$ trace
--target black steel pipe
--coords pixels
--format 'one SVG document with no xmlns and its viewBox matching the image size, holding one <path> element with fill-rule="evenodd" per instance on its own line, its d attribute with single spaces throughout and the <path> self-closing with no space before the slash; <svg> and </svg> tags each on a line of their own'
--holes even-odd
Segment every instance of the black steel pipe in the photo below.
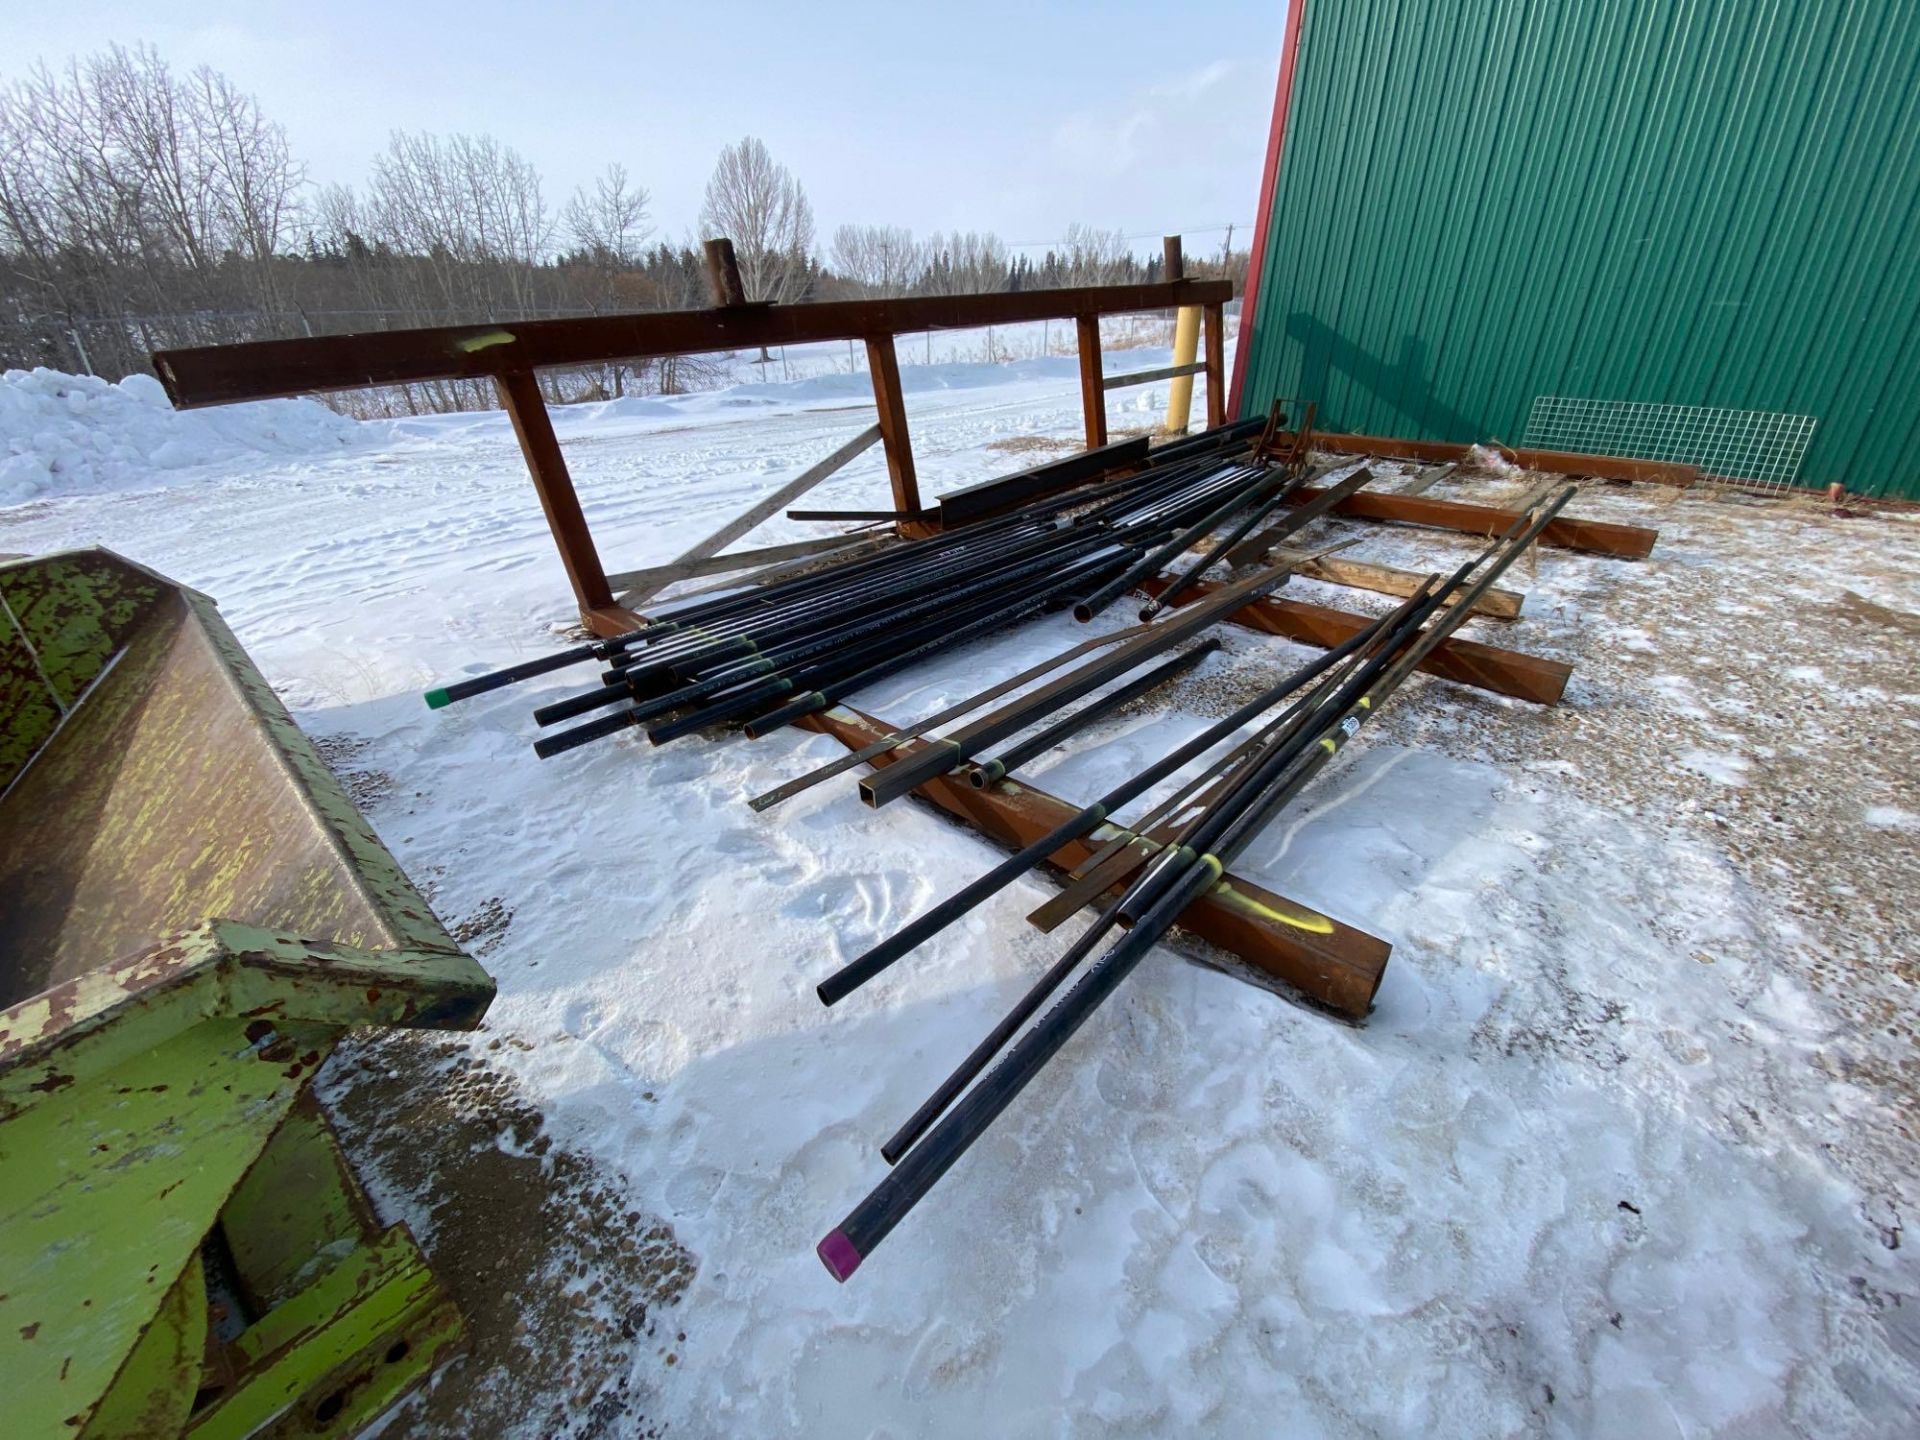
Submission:
<svg viewBox="0 0 1920 1440">
<path fill-rule="evenodd" d="M 898 1163 L 933 1123 L 939 1119 L 993 1061 L 1034 1014 L 1071 975 L 1118 920 L 1118 902 L 1114 903 L 1055 961 L 896 1132 L 881 1147 L 882 1156 L 890 1166 Z"/>
<path fill-rule="evenodd" d="M 1192 901 L 1215 883 L 1253 836 L 1311 779 L 1433 648 L 1467 618 L 1475 601 L 1542 530 L 1571 492 L 1570 487 L 1548 505 L 1517 522 L 1489 553 L 1463 566 L 1452 579 L 1420 596 L 1412 629 L 1403 621 L 1367 664 L 1338 685 L 1334 700 L 1320 711 L 1336 715 L 1321 737 L 1308 732 L 1308 743 L 1278 747 L 1269 761 L 1282 767 L 1277 785 L 1245 784 L 1193 828 L 1193 841 L 1179 845 L 1169 866 L 1144 874 L 1093 928 L 1103 934 L 1128 911 L 1128 900 L 1137 898 L 1135 927 L 1094 963 L 1049 1015 L 1015 1043 L 1000 1066 L 969 1092 L 817 1248 L 834 1278 L 844 1281 L 1117 987 Z M 1453 601 L 1423 634 L 1417 628 L 1451 595 Z M 1456 596 L 1466 577 L 1485 560 L 1488 569 Z M 1213 849 L 1195 848 L 1217 840 Z"/>
<path fill-rule="evenodd" d="M 1340 716 L 1382 674 L 1440 602 L 1445 592 L 1434 588 L 1431 579 L 1389 615 L 1390 625 L 1377 635 L 1350 670 L 1327 681 L 1291 725 L 1281 730 L 1252 762 L 1241 770 L 1188 826 L 1178 839 L 1153 858 L 1119 904 L 1124 919 L 1135 920 L 1194 855 L 1217 850 L 1217 837 L 1286 771 L 1304 750 L 1314 747 Z"/>
<path fill-rule="evenodd" d="M 1223 557 L 1305 482 L 1305 470 L 1289 475 L 1271 496 L 1254 504 L 1235 527 L 1203 553 L 1187 570 L 1175 577 L 1163 591 L 1142 608 L 1139 618 L 1143 621 L 1151 621 Z"/>
<path fill-rule="evenodd" d="M 802 717 L 828 709 L 842 698 L 898 672 L 928 655 L 974 638 L 1055 604 L 1083 578 L 1077 575 L 1053 585 L 1012 612 L 988 618 L 976 625 L 941 634 L 931 641 L 886 658 L 851 675 L 847 675 L 750 720 L 745 727 L 750 738 L 759 738 Z M 1117 567 L 1122 561 L 1117 553 L 1114 559 L 1105 563 Z"/>
<path fill-rule="evenodd" d="M 1122 575 L 1077 602 L 1073 608 L 1074 617 L 1085 624 L 1145 576 L 1157 573 L 1168 560 L 1178 555 L 1227 516 L 1256 499 L 1259 491 L 1273 482 L 1270 472 L 1255 473 L 1253 479 L 1235 490 L 1196 521 L 1150 552 Z"/>
<path fill-rule="evenodd" d="M 722 596 L 682 610 L 663 611 L 649 627 L 618 639 L 624 651 L 652 646 L 682 646 L 704 635 L 710 639 L 737 633 L 768 616 L 785 616 L 879 586 L 898 585 L 936 565 L 953 564 L 962 553 L 1001 543 L 1010 530 L 1051 528 L 1042 517 L 1018 513 L 948 536 L 934 537 L 748 592 Z M 624 663 L 640 663 L 637 657 Z"/>
<path fill-rule="evenodd" d="M 844 1282 L 1044 1067 L 1138 963 L 1180 912 L 1223 873 L 1218 863 L 1210 857 L 1194 865 L 1144 920 L 1087 970 L 1042 1022 L 1014 1043 L 1000 1064 L 964 1097 L 817 1246 L 817 1253 L 834 1279 Z"/>
<path fill-rule="evenodd" d="M 1110 815 L 1210 749 L 1302 686 L 1310 683 L 1359 648 L 1385 623 L 1383 619 L 1314 659 L 1116 787 L 1057 827 L 848 963 L 815 988 L 823 1004 L 832 1005 L 1052 855 L 1060 847 L 1093 831 Z"/>
<path fill-rule="evenodd" d="M 1115 516 L 1139 509 L 1232 468 L 1232 463 L 1223 457 L 1205 456 L 1179 465 L 1156 471 L 1148 470 L 1115 483 L 1109 495 L 1076 516 L 1075 524 L 1106 523 Z"/>
<path fill-rule="evenodd" d="M 1040 715 L 1080 697 L 1195 634 L 1281 584 L 1288 573 L 1285 566 L 1269 569 L 1213 593 L 1162 625 L 1153 627 L 1114 653 L 1086 663 L 1059 680 L 967 726 L 952 737 L 936 741 L 921 754 L 861 779 L 858 787 L 863 802 L 874 808 L 889 802 L 928 779 L 957 767 L 985 748 L 1022 730 Z"/>
<path fill-rule="evenodd" d="M 760 811 L 894 749 L 934 727 L 960 717 L 1048 673 L 1093 650 L 1120 643 L 1145 628 L 1136 626 L 1108 635 L 1092 637 L 1017 674 L 1005 678 L 955 704 L 895 730 L 871 744 L 841 756 L 749 800 L 751 808 Z"/>
<path fill-rule="evenodd" d="M 637 653 L 631 650 L 614 662 L 616 671 L 661 674 L 690 669 L 757 650 L 773 635 L 795 635 L 819 628 L 831 628 L 845 616 L 882 606 L 891 598 L 920 591 L 946 577 L 967 574 L 997 563 L 1010 552 L 1038 549 L 1061 542 L 1069 532 L 1063 527 L 1039 525 L 988 545 L 931 556 L 925 566 L 863 579 L 857 584 L 805 596 L 794 604 L 763 607 L 690 628 L 656 649 Z"/>
<path fill-rule="evenodd" d="M 430 709 L 438 709 L 452 703 L 539 676 L 594 658 L 604 658 L 605 649 L 600 643 L 589 643 L 475 677 L 426 691 L 423 698 Z"/>
<path fill-rule="evenodd" d="M 1205 468 L 1199 476 L 1150 495 L 1143 495 L 1137 503 L 1122 508 L 1104 522 L 1116 528 L 1137 527 L 1149 528 L 1165 534 L 1181 527 L 1226 496 L 1243 487 L 1247 476 L 1261 473 L 1258 468 L 1244 464 L 1225 466 L 1214 465 Z"/>
<path fill-rule="evenodd" d="M 543 759 L 574 749 L 591 741 L 613 735 L 640 724 L 629 709 L 598 718 L 585 724 L 538 738 L 533 745 L 536 755 Z"/>
<path fill-rule="evenodd" d="M 425 692 L 429 708 L 436 708 L 593 659 L 610 660 L 637 646 L 655 644 L 682 632 L 685 627 L 718 613 L 728 613 L 766 603 L 771 591 L 763 590 L 754 595 L 728 596 L 680 611 L 672 611 L 651 624 L 624 635 L 597 640 Z M 834 573 L 799 577 L 787 584 L 797 586 L 843 583 L 847 576 L 877 565 L 891 566 L 908 558 L 896 551 L 834 568 Z"/>
<path fill-rule="evenodd" d="M 1077 537 L 1068 532 L 1055 532 L 1067 538 L 1036 552 L 1017 552 L 996 567 L 977 574 L 969 583 L 929 593 L 923 588 L 900 592 L 918 598 L 904 607 L 861 609 L 843 626 L 813 633 L 779 646 L 772 635 L 764 636 L 753 657 L 710 670 L 699 679 L 643 698 L 637 692 L 648 676 L 637 670 L 622 671 L 619 679 L 593 691 L 544 706 L 533 712 L 536 722 L 546 726 L 627 698 L 638 701 L 639 718 L 652 718 L 759 677 L 771 675 L 809 658 L 839 649 L 851 642 L 889 630 L 924 615 L 1007 586 L 1031 574 L 1057 569 L 1067 560 L 1111 543 L 1097 533 Z"/>
<path fill-rule="evenodd" d="M 968 779 L 975 788 L 987 789 L 1035 757 L 1055 747 L 1093 723 L 1113 713 L 1188 670 L 1219 649 L 1220 641 L 1211 637 L 1199 645 L 1177 655 L 1105 695 L 1099 697 L 970 770 Z"/>
<path fill-rule="evenodd" d="M 1255 765 L 1298 732 L 1339 684 L 1368 659 L 1367 655 L 1423 601 L 1433 580 L 1428 580 L 1396 608 L 1321 657 L 1324 663 L 1312 668 L 1312 679 L 1339 662 L 1347 662 L 1345 669 L 1287 709 L 1243 743 L 1133 822 L 1130 830 L 1101 847 L 1076 869 L 1073 882 L 1027 918 L 1047 934 L 1099 895 L 1154 858 L 1152 852 L 1167 850 L 1189 835 L 1192 820 L 1171 843 L 1154 842 L 1147 832 L 1196 804 L 1203 812 L 1221 801 L 1247 774 L 1246 766 Z M 1149 853 L 1134 865 L 1123 864 L 1121 851 L 1143 845 Z"/>
<path fill-rule="evenodd" d="M 937 615 L 901 634 L 884 636 L 836 655 L 816 667 L 766 681 L 648 730 L 648 738 L 657 745 L 721 720 L 752 713 L 808 687 L 823 691 L 843 685 L 849 675 L 860 673 L 868 659 L 895 651 L 903 644 L 909 646 L 917 658 L 953 643 L 956 634 L 983 623 L 990 629 L 1028 611 L 1027 601 L 1035 596 L 1058 597 L 1075 580 L 1084 583 L 1085 575 L 1104 573 L 1123 562 L 1127 551 L 1117 549 L 1111 557 L 1103 553 L 1083 558 L 1065 572 L 1039 575 L 963 610 L 959 616 Z M 916 644 L 931 637 L 932 645 Z"/>
<path fill-rule="evenodd" d="M 1066 577 L 1010 612 L 987 616 L 974 625 L 937 634 L 935 638 L 801 696 L 788 703 L 751 719 L 745 728 L 749 738 L 758 738 L 807 715 L 817 713 L 837 703 L 840 698 L 885 678 L 929 655 L 984 634 L 1053 605 L 1085 577 L 1077 575 Z M 1117 568 L 1126 552 L 1118 552 L 1113 559 L 1101 563 Z"/>
<path fill-rule="evenodd" d="M 889 579 L 885 584 L 834 593 L 803 611 L 757 617 L 749 633 L 757 649 L 766 650 L 775 639 L 844 627 L 864 617 L 885 613 L 890 606 L 926 594 L 929 590 L 953 587 L 982 576 L 1001 572 L 1031 556 L 1079 551 L 1103 539 L 1099 534 L 1081 534 L 1068 527 L 1042 526 L 1003 538 L 999 544 L 945 557 L 940 563 Z M 674 674 L 692 676 L 707 666 L 707 659 L 697 653 L 671 660 L 670 668 Z"/>
<path fill-rule="evenodd" d="M 695 628 L 750 613 L 778 613 L 807 596 L 839 591 L 867 577 L 902 567 L 909 569 L 925 564 L 936 554 L 979 544 L 1013 528 L 1033 524 L 1106 494 L 1122 494 L 1144 475 L 1155 474 L 1178 462 L 1203 463 L 1209 450 L 1227 450 L 1244 439 L 1247 422 L 1236 422 L 1162 447 L 1149 456 L 1141 471 L 1080 493 L 1068 493 L 995 519 L 784 581 L 743 594 L 729 594 L 696 603 L 667 603 L 648 625 L 627 634 L 590 642 L 427 691 L 424 698 L 433 709 L 593 659 L 611 660 L 637 648 L 645 649 L 669 642 Z"/>
<path fill-rule="evenodd" d="M 1427 655 L 1469 618 L 1476 602 L 1519 556 L 1574 493 L 1570 485 L 1529 515 L 1519 518 L 1491 551 L 1461 567 L 1450 580 L 1434 589 L 1422 615 L 1433 620 L 1402 644 L 1388 643 L 1369 683 L 1356 676 L 1340 687 L 1340 693 L 1327 708 L 1330 718 L 1309 743 L 1295 747 L 1295 754 L 1281 772 L 1208 839 L 1208 849 L 1228 866 L 1263 828 L 1304 789 L 1399 688 Z M 1467 576 L 1483 564 L 1487 567 L 1468 583 Z"/>
<path fill-rule="evenodd" d="M 916 1139 L 989 1064 L 1000 1049 L 1039 1008 L 1101 937 L 1134 910 L 1160 896 L 1166 878 L 1142 875 L 1102 912 L 1090 929 L 1029 990 L 980 1045 L 976 1047 L 882 1148 L 883 1157 L 893 1164 Z M 1398 617 L 1411 607 L 1411 602 L 1392 615 L 1377 620 L 1367 631 L 1350 638 L 1341 656 L 1330 653 L 1286 681 L 1284 692 L 1269 691 L 1263 698 L 1266 707 L 1390 631 Z M 1310 709 L 1321 692 L 1317 690 L 1294 704 L 1268 729 L 1281 730 L 1291 718 Z M 1184 837 L 1170 848 L 1189 864 L 1197 853 Z M 1233 757 L 1229 755 L 1215 770 L 1231 765 Z"/>
</svg>

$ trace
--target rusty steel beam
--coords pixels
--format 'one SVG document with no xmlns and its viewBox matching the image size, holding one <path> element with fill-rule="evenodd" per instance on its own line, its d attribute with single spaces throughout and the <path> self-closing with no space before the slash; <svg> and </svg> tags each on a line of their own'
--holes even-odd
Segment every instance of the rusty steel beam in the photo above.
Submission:
<svg viewBox="0 0 1920 1440">
<path fill-rule="evenodd" d="M 908 522 L 925 521 L 934 514 L 930 511 L 903 512 L 892 510 L 869 509 L 823 510 L 791 509 L 786 512 L 786 519 L 803 523 L 845 523 Z"/>
<path fill-rule="evenodd" d="M 895 511 L 908 516 L 919 516 L 922 510 L 898 366 L 896 346 L 893 335 L 869 337 L 866 342 L 869 369 L 878 415 L 878 423 L 887 464 Z"/>
<path fill-rule="evenodd" d="M 1554 705 L 1561 699 L 1573 668 L 1565 663 L 1477 642 L 1451 638 L 1442 642 L 1418 665 L 1421 671 L 1463 684 L 1543 705 Z M 1333 648 L 1366 627 L 1374 617 L 1281 597 L 1268 597 L 1251 602 L 1228 617 L 1230 623 L 1321 648 Z M 1220 587 L 1214 582 L 1199 582 L 1182 593 L 1176 605 L 1198 600 Z M 1155 577 L 1137 587 L 1147 595 L 1157 595 L 1168 583 L 1167 577 Z"/>
<path fill-rule="evenodd" d="M 1227 410 L 1226 373 L 1224 358 L 1224 305 L 1217 301 L 1204 304 L 1204 360 L 1208 382 L 1206 400 L 1208 429 L 1216 428 L 1226 423 Z"/>
<path fill-rule="evenodd" d="M 535 377 L 531 372 L 509 372 L 495 377 L 496 390 L 509 416 L 584 622 L 598 635 L 612 635 L 635 626 L 637 618 L 617 605 L 586 521 Z"/>
<path fill-rule="evenodd" d="M 1208 369 L 1205 362 L 1196 362 L 1172 365 L 1160 368 L 1126 373 L 1104 377 L 1102 381 L 1103 388 L 1109 390 L 1132 387 L 1165 379 L 1171 379 L 1203 373 Z"/>
<path fill-rule="evenodd" d="M 1077 350 L 1081 388 L 1086 450 L 1096 450 L 1108 444 L 1105 393 L 1098 312 L 1077 316 Z"/>
<path fill-rule="evenodd" d="M 1436 499 L 1425 496 L 1362 490 L 1333 507 L 1333 513 L 1365 519 L 1411 523 L 1487 537 L 1500 535 L 1519 519 L 1519 512 L 1493 506 Z M 1542 544 L 1623 558 L 1640 559 L 1651 553 L 1659 532 L 1646 527 L 1569 518 L 1563 515 L 1555 517 L 1539 536 Z M 1303 487 L 1289 498 L 1296 504 L 1307 504 L 1323 493 L 1319 488 Z M 1323 437 L 1315 436 L 1316 446 Z"/>
<path fill-rule="evenodd" d="M 704 250 L 710 288 L 716 307 L 727 308 L 741 306 L 747 303 L 734 245 L 728 237 L 717 237 L 705 241 Z"/>
<path fill-rule="evenodd" d="M 485 378 L 508 372 L 657 356 L 709 353 L 758 346 L 890 337 L 901 332 L 963 328 L 1222 304 L 1232 294 L 1229 282 L 1186 280 L 1168 283 L 780 305 L 744 304 L 704 309 L 372 332 L 159 351 L 152 360 L 174 406 L 188 408 L 238 401 L 449 378 Z"/>
<path fill-rule="evenodd" d="M 1392 950 L 1389 943 L 1273 893 L 1240 877 L 1228 874 L 1180 916 L 1180 926 L 1235 955 L 1258 975 L 1277 981 L 1337 1013 L 1357 1020 L 1366 1016 Z M 1002 844 L 1020 848 L 1051 832 L 1076 813 L 1077 808 L 1019 781 L 980 791 L 958 774 L 933 779 L 915 792 Z M 856 750 L 884 737 L 890 729 L 863 713 L 841 706 L 798 722 Z M 1066 844 L 1053 856 L 1052 866 L 1064 870 L 1076 866 L 1120 832 L 1105 825 L 1084 839 Z M 870 762 L 878 767 L 912 756 L 925 746 L 916 740 Z"/>
<path fill-rule="evenodd" d="M 1292 561 L 1299 576 L 1345 587 L 1363 589 L 1404 598 L 1413 594 L 1427 577 L 1425 573 L 1334 555 L 1317 555 L 1310 552 L 1282 547 L 1269 553 L 1270 561 Z M 1488 590 L 1475 601 L 1474 614 L 1502 620 L 1519 618 L 1525 598 L 1523 593 L 1495 587 Z"/>
<path fill-rule="evenodd" d="M 1097 450 L 1086 450 L 1021 471 L 982 482 L 936 497 L 937 518 L 943 528 L 990 518 L 1027 503 L 1053 495 L 1104 476 L 1108 471 L 1140 464 L 1149 457 L 1149 438 L 1143 435 L 1109 444 Z"/>
<path fill-rule="evenodd" d="M 694 563 L 715 556 L 754 529 L 786 505 L 814 488 L 881 440 L 881 429 L 876 423 L 810 467 L 771 495 L 767 496 L 682 553 L 667 568 Z M 642 603 L 670 581 L 658 580 L 648 591 L 624 596 L 628 604 Z M 612 576 L 608 582 L 617 590 L 641 590 L 641 585 L 630 577 L 625 585 Z M 730 244 L 721 258 L 724 262 L 732 259 Z M 713 256 L 712 246 L 726 242 L 710 242 L 709 257 Z M 801 512 L 789 512 L 789 519 Z"/>
<path fill-rule="evenodd" d="M 1502 445 L 1488 446 L 1524 469 L 1556 474 L 1661 484 L 1688 489 L 1701 475 L 1696 465 L 1536 449 L 1516 449 Z M 1320 434 L 1313 437 L 1316 449 L 1436 463 L 1465 461 L 1471 446 L 1460 443 L 1415 440 L 1358 434 Z"/>
</svg>

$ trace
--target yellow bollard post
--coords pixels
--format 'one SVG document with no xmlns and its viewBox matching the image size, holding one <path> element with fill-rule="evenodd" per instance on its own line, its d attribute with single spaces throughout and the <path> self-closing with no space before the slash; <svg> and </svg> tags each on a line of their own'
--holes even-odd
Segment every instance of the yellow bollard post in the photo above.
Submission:
<svg viewBox="0 0 1920 1440">
<path fill-rule="evenodd" d="M 1197 357 L 1201 316 L 1200 307 L 1184 306 L 1177 310 L 1172 362 L 1178 367 L 1193 364 Z M 1183 375 L 1172 379 L 1164 432 L 1170 435 L 1183 435 L 1189 426 L 1193 387 L 1192 375 Z M 1166 236 L 1163 241 L 1163 279 L 1170 282 L 1185 279 L 1180 236 Z"/>
<path fill-rule="evenodd" d="M 1201 311 L 1198 306 L 1184 306 L 1177 311 L 1172 363 L 1182 366 L 1194 363 L 1197 356 L 1200 329 Z M 1189 426 L 1193 389 L 1193 375 L 1176 376 L 1171 382 L 1165 428 L 1169 435 L 1183 435 Z"/>
</svg>

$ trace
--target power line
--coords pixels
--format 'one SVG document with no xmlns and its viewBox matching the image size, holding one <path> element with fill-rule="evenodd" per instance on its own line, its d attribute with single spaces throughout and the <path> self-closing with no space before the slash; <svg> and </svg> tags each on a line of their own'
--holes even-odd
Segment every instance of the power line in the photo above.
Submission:
<svg viewBox="0 0 1920 1440">
<path fill-rule="evenodd" d="M 1183 236 L 1206 235 L 1252 229 L 1246 222 L 1228 222 L 1216 226 L 1154 231 L 1122 235 L 1122 241 L 1156 240 L 1170 234 L 1178 234 Z M 1023 249 L 1065 245 L 1070 242 L 1066 236 L 1048 240 L 1022 241 L 1005 241 L 1009 249 Z"/>
</svg>

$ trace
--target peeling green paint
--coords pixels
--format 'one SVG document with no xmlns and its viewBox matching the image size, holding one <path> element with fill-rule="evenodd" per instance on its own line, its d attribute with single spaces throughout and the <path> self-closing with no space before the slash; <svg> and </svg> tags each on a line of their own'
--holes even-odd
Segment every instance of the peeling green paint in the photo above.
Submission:
<svg viewBox="0 0 1920 1440">
<path fill-rule="evenodd" d="M 466 353 L 471 353 L 513 343 L 516 337 L 511 332 L 503 329 L 493 329 L 460 339 L 457 343 L 457 348 Z"/>
<path fill-rule="evenodd" d="M 103 1436 L 351 1433 L 421 1378 L 459 1334 L 459 1321 L 404 1229 L 380 1231 L 306 1090 L 345 1027 L 362 1023 L 470 1029 L 492 1001 L 493 983 L 456 945 L 337 784 L 205 597 L 98 549 L 0 566 L 0 925 L 0 1275 L 0 1370 L 8 1376 L 8 1433 Z M 216 1228 L 247 1291 L 265 1308 L 232 1342 L 207 1346 L 201 1251 Z"/>
</svg>

